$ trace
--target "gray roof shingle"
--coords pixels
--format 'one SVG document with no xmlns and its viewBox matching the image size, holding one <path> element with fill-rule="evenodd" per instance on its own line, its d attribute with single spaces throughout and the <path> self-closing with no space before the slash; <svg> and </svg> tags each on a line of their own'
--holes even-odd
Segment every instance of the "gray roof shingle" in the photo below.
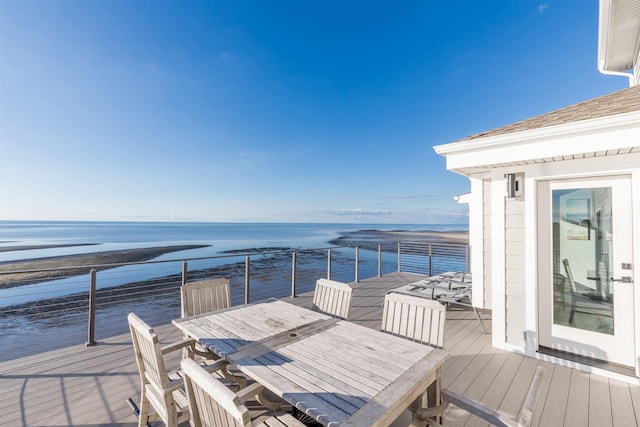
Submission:
<svg viewBox="0 0 640 427">
<path fill-rule="evenodd" d="M 638 85 L 596 98 L 579 103 L 548 113 L 491 130 L 468 136 L 458 141 L 464 141 L 518 132 L 564 124 L 586 120 L 610 116 L 635 111 L 640 111 L 640 85 Z"/>
</svg>

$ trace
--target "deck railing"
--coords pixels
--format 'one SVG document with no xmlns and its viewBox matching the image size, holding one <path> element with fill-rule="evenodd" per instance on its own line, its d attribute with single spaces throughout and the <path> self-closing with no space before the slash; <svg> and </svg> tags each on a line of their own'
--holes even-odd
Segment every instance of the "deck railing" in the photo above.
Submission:
<svg viewBox="0 0 640 427">
<path fill-rule="evenodd" d="M 126 315 L 133 310 L 151 325 L 165 324 L 180 316 L 180 298 L 179 288 L 184 282 L 214 277 L 226 277 L 230 282 L 233 305 L 298 295 L 313 290 L 317 279 L 324 277 L 343 282 L 355 283 L 364 278 L 379 276 L 397 271 L 431 275 L 449 271 L 469 271 L 469 246 L 414 241 L 396 243 L 366 244 L 354 247 L 332 247 L 311 249 L 247 252 L 203 258 L 177 259 L 161 259 L 154 261 L 74 267 L 76 275 L 71 275 L 70 268 L 0 272 L 0 277 L 12 274 L 11 288 L 2 290 L 3 296 L 0 300 L 0 361 L 26 355 L 24 351 L 41 352 L 43 348 L 52 349 L 77 344 L 93 345 L 103 338 L 127 332 Z M 49 272 L 57 277 L 71 276 L 35 283 L 29 277 L 35 272 Z M 77 269 L 89 272 L 77 276 Z M 32 343 L 25 351 L 24 342 Z"/>
</svg>

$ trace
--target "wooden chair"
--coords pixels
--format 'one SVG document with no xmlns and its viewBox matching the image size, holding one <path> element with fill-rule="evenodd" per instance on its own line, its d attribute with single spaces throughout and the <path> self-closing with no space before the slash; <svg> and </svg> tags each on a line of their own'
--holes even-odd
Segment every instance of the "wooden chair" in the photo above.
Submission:
<svg viewBox="0 0 640 427">
<path fill-rule="evenodd" d="M 385 295 L 381 330 L 392 334 L 397 335 L 438 348 L 444 348 L 444 330 L 446 318 L 446 306 L 435 300 L 392 292 Z"/>
<path fill-rule="evenodd" d="M 316 285 L 313 300 L 314 309 L 333 316 L 348 320 L 349 319 L 352 296 L 352 288 L 347 284 L 326 279 L 318 279 Z"/>
<path fill-rule="evenodd" d="M 231 307 L 230 290 L 229 281 L 224 278 L 216 278 L 201 281 L 189 282 L 181 286 L 181 301 L 182 317 L 188 317 Z"/>
<path fill-rule="evenodd" d="M 444 348 L 444 330 L 446 318 L 446 306 L 436 300 L 392 292 L 386 295 L 384 301 L 382 323 L 381 327 L 382 331 L 396 335 L 440 349 Z M 428 407 L 431 412 L 425 418 L 430 422 L 440 424 L 446 406 L 442 401 L 441 391 L 442 383 L 442 372 L 438 370 L 434 382 L 430 385 L 425 394 L 413 403 L 414 409 Z"/>
<path fill-rule="evenodd" d="M 613 318 L 613 306 L 612 301 L 613 297 L 610 293 L 605 300 L 600 293 L 590 292 L 579 292 L 570 267 L 568 259 L 563 259 L 562 261 L 565 272 L 567 276 L 566 278 L 570 286 L 570 294 L 571 302 L 570 309 L 569 324 L 573 324 L 575 313 L 580 313 L 593 315 Z"/>
<path fill-rule="evenodd" d="M 181 286 L 181 314 L 183 318 L 216 311 L 231 307 L 230 292 L 229 281 L 223 277 L 199 281 L 189 282 Z M 199 356 L 204 358 L 217 360 L 219 357 L 196 342 L 194 353 Z M 185 348 L 184 358 L 188 357 L 193 358 L 193 354 L 188 354 Z"/>
<path fill-rule="evenodd" d="M 216 311 L 231 308 L 230 289 L 229 281 L 225 278 L 215 278 L 199 281 L 189 282 L 181 286 L 181 311 L 182 317 L 188 317 Z M 183 358 L 194 358 L 197 356 L 211 360 L 218 360 L 219 356 L 204 347 L 196 342 L 194 347 L 185 349 Z M 242 387 L 246 386 L 247 379 L 238 372 L 230 372 L 226 366 L 222 374 L 230 381 L 236 382 Z"/>
<path fill-rule="evenodd" d="M 461 408 L 479 417 L 488 422 L 492 425 L 502 427 L 529 427 L 532 423 L 534 411 L 541 381 L 544 374 L 544 367 L 538 366 L 528 389 L 523 406 L 518 417 L 513 419 L 498 411 L 493 410 L 478 402 L 446 389 L 442 389 L 442 398 L 444 402 L 440 407 L 424 409 L 418 411 L 418 419 L 429 421 L 431 425 L 441 425 L 428 418 L 436 414 L 442 414 L 448 404 L 452 404 Z"/>
<path fill-rule="evenodd" d="M 302 423 L 286 412 L 268 412 L 260 411 L 257 417 L 253 417 L 249 410 L 245 405 L 245 401 L 256 396 L 261 392 L 262 386 L 257 383 L 243 389 L 237 394 L 233 392 L 226 387 L 206 370 L 190 359 L 185 359 L 181 362 L 189 403 L 189 409 L 191 417 L 191 426 L 196 427 L 228 426 L 233 427 L 260 426 L 265 427 L 305 427 Z M 220 370 L 224 365 L 225 361 L 219 361 L 215 363 Z M 214 364 L 210 367 L 215 369 Z"/>
<path fill-rule="evenodd" d="M 139 409 L 129 398 L 129 402 L 137 413 L 139 420 L 139 427 L 146 426 L 148 421 L 159 417 L 168 427 L 175 427 L 178 423 L 189 420 L 188 401 L 183 388 L 183 382 L 177 373 L 169 374 L 166 369 L 164 359 L 165 354 L 188 347 L 194 347 L 195 341 L 191 339 L 186 340 L 161 347 L 158 338 L 153 329 L 133 313 L 129 313 L 128 320 L 141 382 L 140 404 Z M 150 405 L 156 412 L 150 415 Z"/>
</svg>

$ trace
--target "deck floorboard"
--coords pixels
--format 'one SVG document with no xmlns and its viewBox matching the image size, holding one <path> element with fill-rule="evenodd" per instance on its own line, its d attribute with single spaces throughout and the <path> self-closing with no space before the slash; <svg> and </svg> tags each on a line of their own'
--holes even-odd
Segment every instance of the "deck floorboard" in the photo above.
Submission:
<svg viewBox="0 0 640 427">
<path fill-rule="evenodd" d="M 454 306 L 448 310 L 444 345 L 451 355 L 444 367 L 443 378 L 444 386 L 514 417 L 520 412 L 529 385 L 538 366 L 545 366 L 546 372 L 541 383 L 533 418 L 532 426 L 621 426 L 638 425 L 640 410 L 640 387 L 493 348 L 491 344 L 491 314 L 485 310 L 481 313 L 489 333 L 484 334 L 472 310 Z M 135 426 L 136 418 L 125 401 L 129 396 L 138 401 L 139 380 L 129 334 L 124 334 L 100 340 L 97 346 L 87 347 L 82 344 L 0 363 L 0 424 L 10 426 Z M 382 277 L 364 280 L 355 285 L 350 320 L 379 330 L 384 295 L 389 290 L 424 277 L 407 273 L 392 273 Z M 444 426 L 487 426 L 485 422 L 456 407 L 450 406 L 446 412 Z M 163 343 L 182 339 L 178 330 L 169 324 L 155 328 Z M 311 308 L 312 294 L 303 294 L 287 301 Z M 176 354 L 167 360 L 170 370 L 178 367 L 180 354 Z"/>
</svg>

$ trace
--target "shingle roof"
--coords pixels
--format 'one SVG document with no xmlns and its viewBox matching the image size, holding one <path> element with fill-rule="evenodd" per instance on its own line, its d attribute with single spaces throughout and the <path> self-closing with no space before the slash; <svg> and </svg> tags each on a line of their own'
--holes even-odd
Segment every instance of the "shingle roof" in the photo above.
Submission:
<svg viewBox="0 0 640 427">
<path fill-rule="evenodd" d="M 640 85 L 638 85 L 596 98 L 589 100 L 548 113 L 498 128 L 476 134 L 458 140 L 463 141 L 530 130 L 603 117 L 635 111 L 640 111 Z"/>
</svg>

